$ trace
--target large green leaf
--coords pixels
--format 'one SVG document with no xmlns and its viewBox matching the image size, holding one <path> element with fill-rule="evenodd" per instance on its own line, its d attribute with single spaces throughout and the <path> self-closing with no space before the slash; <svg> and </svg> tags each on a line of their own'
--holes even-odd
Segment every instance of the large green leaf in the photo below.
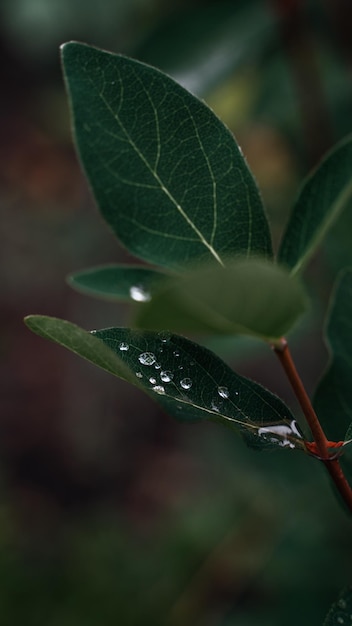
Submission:
<svg viewBox="0 0 352 626">
<path fill-rule="evenodd" d="M 239 429 L 249 445 L 260 449 L 272 448 L 277 446 L 304 449 L 304 444 L 290 410 L 280 399 L 258 384 L 236 374 L 220 359 L 210 351 L 182 337 L 168 333 L 145 332 L 122 328 L 112 328 L 88 332 L 67 321 L 49 317 L 32 315 L 25 319 L 27 326 L 36 333 L 61 345 L 114 375 L 128 381 L 142 389 L 150 395 L 172 416 L 183 421 L 212 420 Z"/>
<path fill-rule="evenodd" d="M 326 337 L 331 356 L 328 368 L 318 386 L 314 400 L 314 406 L 328 438 L 334 440 L 343 440 L 352 420 L 352 291 L 352 268 L 343 272 L 338 281 L 332 297 L 326 332 Z"/>
<path fill-rule="evenodd" d="M 301 284 L 284 269 L 267 261 L 259 259 L 229 261 L 224 268 L 206 265 L 165 280 L 156 289 L 152 299 L 137 311 L 136 323 L 140 328 L 163 329 L 185 332 L 208 332 L 226 334 L 238 333 L 258 336 L 265 339 L 278 339 L 289 330 L 305 308 L 305 297 Z"/>
<path fill-rule="evenodd" d="M 352 622 L 352 587 L 345 587 L 340 594 L 338 599 L 332 606 L 324 622 L 324 626 L 351 626 Z"/>
<path fill-rule="evenodd" d="M 102 214 L 123 244 L 134 254 L 150 262 L 177 269 L 194 259 L 211 260 L 222 265 L 224 257 L 229 255 L 259 253 L 271 256 L 270 233 L 256 184 L 232 135 L 208 107 L 163 73 L 137 61 L 74 42 L 63 45 L 62 52 L 64 70 L 72 111 L 76 142 L 82 162 Z"/>
<path fill-rule="evenodd" d="M 280 262 L 290 268 L 293 274 L 302 269 L 322 240 L 328 230 L 341 212 L 352 198 L 352 136 L 350 135 L 341 142 L 329 153 L 312 173 L 304 182 L 293 208 L 289 222 L 280 247 L 278 258 Z"/>
<path fill-rule="evenodd" d="M 165 279 L 166 275 L 156 270 L 139 266 L 115 265 L 107 265 L 88 269 L 70 275 L 68 279 L 69 284 L 78 291 L 97 297 L 113 300 L 131 302 L 135 301 L 140 302 L 145 302 L 150 300 L 157 285 L 160 280 Z"/>
<path fill-rule="evenodd" d="M 207 349 L 185 338 L 166 332 L 157 333 L 120 328 L 110 328 L 97 331 L 96 336 L 103 340 L 105 344 L 115 352 L 120 352 L 121 357 L 130 368 L 148 393 L 152 393 L 167 413 L 182 421 L 196 421 L 209 419 L 239 429 L 250 445 L 260 448 L 272 447 L 276 445 L 304 448 L 303 441 L 299 434 L 290 410 L 279 398 L 258 384 L 233 372 L 221 359 Z M 128 348 L 121 352 L 121 342 Z"/>
</svg>

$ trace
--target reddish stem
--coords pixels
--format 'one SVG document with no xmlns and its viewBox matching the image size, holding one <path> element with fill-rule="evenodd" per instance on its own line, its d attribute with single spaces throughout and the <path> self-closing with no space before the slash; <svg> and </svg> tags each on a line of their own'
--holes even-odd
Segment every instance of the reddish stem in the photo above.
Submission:
<svg viewBox="0 0 352 626">
<path fill-rule="evenodd" d="M 276 342 L 273 348 L 289 380 L 299 402 L 313 436 L 319 456 L 334 482 L 336 487 L 350 511 L 352 512 L 352 489 L 348 483 L 337 458 L 331 458 L 329 452 L 329 442 L 323 430 L 299 375 L 294 363 L 286 340 L 283 338 L 278 342 Z"/>
</svg>

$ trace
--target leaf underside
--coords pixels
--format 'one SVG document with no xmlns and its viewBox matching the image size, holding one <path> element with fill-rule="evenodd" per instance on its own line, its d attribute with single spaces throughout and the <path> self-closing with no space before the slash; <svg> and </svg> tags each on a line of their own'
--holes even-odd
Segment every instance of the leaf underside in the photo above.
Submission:
<svg viewBox="0 0 352 626">
<path fill-rule="evenodd" d="M 86 45 L 73 42 L 62 46 L 63 67 L 71 106 L 76 142 L 82 163 L 102 214 L 119 239 L 133 254 L 149 262 L 178 270 L 191 261 L 210 260 L 221 265 L 225 256 L 255 253 L 272 256 L 270 233 L 257 187 L 235 141 L 229 131 L 207 106 L 163 73 L 132 59 L 102 51 Z"/>
<path fill-rule="evenodd" d="M 304 181 L 297 199 L 293 207 L 291 216 L 279 250 L 278 261 L 290 268 L 293 273 L 302 269 L 314 252 L 334 222 L 343 210 L 352 201 L 352 136 L 350 135 L 342 141 L 330 151 L 308 178 Z"/>
<path fill-rule="evenodd" d="M 90 333 L 64 320 L 42 316 L 30 316 L 25 320 L 29 328 L 43 337 L 48 338 L 117 376 L 132 383 L 145 391 L 171 416 L 181 421 L 199 421 L 210 420 L 219 422 L 238 430 L 250 446 L 260 449 L 271 449 L 279 446 L 304 449 L 303 439 L 292 430 L 291 426 L 294 419 L 288 407 L 276 396 L 258 384 L 233 372 L 225 363 L 210 351 L 182 337 L 168 333 L 159 333 L 133 330 L 124 328 L 109 328 Z M 277 428 L 283 427 L 286 431 L 282 436 Z"/>
</svg>

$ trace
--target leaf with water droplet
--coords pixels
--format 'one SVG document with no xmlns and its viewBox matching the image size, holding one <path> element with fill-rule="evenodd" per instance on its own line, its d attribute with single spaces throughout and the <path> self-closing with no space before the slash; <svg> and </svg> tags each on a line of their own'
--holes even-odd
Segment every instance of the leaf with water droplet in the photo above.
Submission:
<svg viewBox="0 0 352 626">
<path fill-rule="evenodd" d="M 349 586 L 343 589 L 340 594 L 338 598 L 334 603 L 330 609 L 326 618 L 323 626 L 352 626 L 352 587 Z"/>
<path fill-rule="evenodd" d="M 159 283 L 153 295 L 152 301 L 136 308 L 136 325 L 141 328 L 156 329 L 167 328 L 176 332 L 203 332 L 229 335 L 235 333 L 254 335 L 266 339 L 275 340 L 288 332 L 306 307 L 306 299 L 302 285 L 283 268 L 262 259 L 242 259 L 228 260 L 225 268 L 207 264 L 201 265 L 178 276 L 171 277 Z"/>
<path fill-rule="evenodd" d="M 121 328 L 111 328 L 99 330 L 92 334 L 65 320 L 43 316 L 29 316 L 25 320 L 28 327 L 36 333 L 65 347 L 96 365 L 142 389 L 156 400 L 167 413 L 181 421 L 202 421 L 207 419 L 221 423 L 239 431 L 250 446 L 260 449 L 271 449 L 282 445 L 282 440 L 289 438 L 296 448 L 304 449 L 303 439 L 291 428 L 292 434 L 287 430 L 294 419 L 287 406 L 276 396 L 260 385 L 235 373 L 218 357 L 208 350 L 182 337 L 170 334 L 166 342 L 162 342 L 159 333 Z M 150 377 L 151 368 L 155 360 L 155 354 L 161 343 L 164 348 L 161 358 L 161 368 Z M 229 397 L 225 399 L 219 396 L 218 388 L 229 390 Z M 275 436 L 267 437 L 271 425 L 276 427 Z M 277 428 L 278 424 L 286 428 L 283 438 Z M 121 344 L 128 344 L 129 349 L 120 351 Z M 180 361 L 183 365 L 182 377 L 178 371 Z M 167 373 L 170 382 L 163 380 L 162 373 Z M 260 436 L 260 428 L 266 428 L 265 436 Z M 218 400 L 214 405 L 215 396 Z"/>
<path fill-rule="evenodd" d="M 144 361 L 144 371 L 146 375 L 141 382 L 147 391 L 156 392 L 156 401 L 171 415 L 182 421 L 197 421 L 209 419 L 239 430 L 249 445 L 259 449 L 273 449 L 284 445 L 304 449 L 303 439 L 293 424 L 294 418 L 287 406 L 276 396 L 260 385 L 235 373 L 218 357 L 210 351 L 183 337 L 169 334 L 167 342 L 162 343 L 159 333 L 119 328 L 110 328 L 97 331 L 97 335 L 111 350 L 117 350 L 121 341 L 127 342 L 131 349 L 123 354 L 123 358 L 128 366 L 133 370 Z M 161 342 L 164 348 L 160 356 L 161 370 L 152 376 L 158 380 L 156 386 L 148 380 L 149 364 L 153 359 Z M 178 368 L 180 363 L 184 369 L 180 372 Z M 163 387 L 162 392 L 155 387 Z M 260 433 L 263 428 L 267 429 Z"/>
<path fill-rule="evenodd" d="M 88 269 L 71 274 L 68 278 L 69 285 L 79 292 L 92 296 L 109 300 L 129 302 L 148 302 L 152 297 L 154 288 L 160 280 L 164 279 L 167 275 L 163 272 L 148 268 L 135 265 L 118 265 L 111 264 Z"/>
<path fill-rule="evenodd" d="M 135 255 L 157 265 L 179 269 L 194 259 L 210 260 L 219 265 L 228 254 L 255 254 L 272 255 L 271 238 L 261 199 L 255 181 L 231 133 L 208 107 L 165 74 L 138 61 L 75 42 L 62 45 L 63 68 L 71 107 L 76 142 L 82 163 L 103 216 L 122 243 Z"/>
</svg>

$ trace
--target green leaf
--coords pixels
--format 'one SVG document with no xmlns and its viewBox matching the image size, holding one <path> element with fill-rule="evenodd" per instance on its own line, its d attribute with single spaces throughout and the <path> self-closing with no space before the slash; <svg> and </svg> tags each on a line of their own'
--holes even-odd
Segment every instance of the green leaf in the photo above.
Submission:
<svg viewBox="0 0 352 626">
<path fill-rule="evenodd" d="M 64 71 L 71 105 L 76 141 L 80 157 L 102 214 L 122 243 L 135 255 L 157 265 L 178 269 L 192 260 L 210 260 L 222 265 L 225 255 L 260 253 L 271 257 L 271 239 L 261 200 L 254 180 L 237 145 L 230 132 L 206 105 L 160 71 L 134 60 L 74 42 L 62 46 Z"/>
<path fill-rule="evenodd" d="M 292 273 L 296 273 L 302 269 L 316 249 L 333 223 L 352 198 L 352 136 L 350 135 L 337 145 L 322 161 L 304 182 L 293 208 L 291 216 L 279 250 L 278 260 L 291 269 Z"/>
<path fill-rule="evenodd" d="M 119 358 L 119 353 L 111 350 L 99 340 L 91 333 L 66 320 L 40 315 L 30 315 L 24 318 L 25 323 L 33 332 L 62 346 L 108 372 L 125 380 L 136 383 L 135 378 L 121 358 Z"/>
<path fill-rule="evenodd" d="M 65 320 L 37 315 L 25 317 L 25 322 L 32 331 L 43 337 L 55 342 L 112 374 L 132 383 L 153 397 L 171 416 L 183 421 L 201 421 L 209 419 L 239 429 L 249 445 L 261 449 L 283 447 L 304 449 L 304 444 L 290 410 L 280 399 L 258 384 L 236 374 L 220 359 L 211 352 L 184 338 L 168 333 L 143 332 L 124 328 L 112 328 L 88 332 Z"/>
<path fill-rule="evenodd" d="M 326 330 L 326 339 L 330 354 L 330 361 L 327 370 L 317 388 L 314 400 L 314 406 L 328 439 L 335 440 L 343 440 L 352 420 L 352 290 L 352 269 L 348 269 L 341 274 L 332 295 Z"/>
<path fill-rule="evenodd" d="M 145 268 L 140 266 L 114 265 L 106 265 L 88 269 L 72 274 L 68 277 L 68 283 L 76 290 L 96 297 L 119 301 L 134 302 L 132 301 L 145 302 L 150 300 L 157 284 L 161 279 L 165 279 L 165 274 L 153 269 Z"/>
<path fill-rule="evenodd" d="M 137 327 L 153 329 L 165 329 L 186 332 L 210 332 L 220 334 L 230 334 L 237 333 L 253 335 L 270 340 L 280 338 L 288 331 L 305 308 L 305 295 L 299 282 L 284 269 L 267 261 L 258 259 L 244 260 L 230 261 L 225 268 L 207 265 L 168 279 L 157 287 L 152 299 L 137 311 L 136 320 Z"/>
<path fill-rule="evenodd" d="M 345 587 L 340 594 L 338 599 L 332 606 L 324 622 L 324 626 L 352 626 L 352 587 Z"/>
<path fill-rule="evenodd" d="M 156 400 L 168 414 L 182 421 L 212 420 L 238 429 L 250 445 L 261 448 L 283 446 L 304 448 L 303 441 L 296 429 L 293 416 L 287 406 L 276 396 L 258 384 L 236 374 L 219 358 L 207 349 L 185 338 L 165 332 L 158 333 L 120 328 L 110 328 L 97 331 L 96 335 L 112 350 L 118 353 L 138 379 L 147 392 L 153 394 Z M 129 349 L 121 351 L 122 342 Z"/>
</svg>

